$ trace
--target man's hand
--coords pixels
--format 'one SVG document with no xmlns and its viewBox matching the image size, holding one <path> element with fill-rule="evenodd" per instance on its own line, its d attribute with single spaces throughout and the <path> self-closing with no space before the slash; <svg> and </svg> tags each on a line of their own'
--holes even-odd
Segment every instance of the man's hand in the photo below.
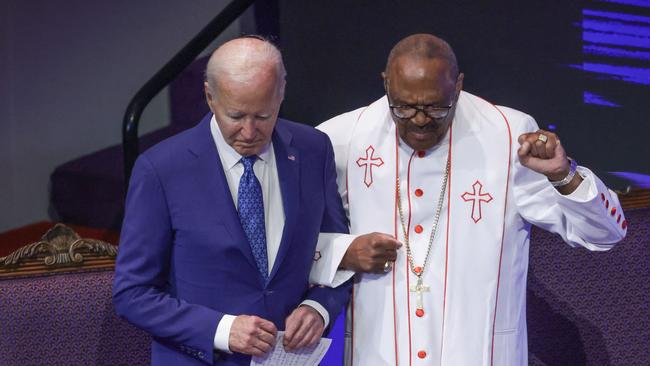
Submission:
<svg viewBox="0 0 650 366">
<path fill-rule="evenodd" d="M 388 234 L 378 233 L 373 233 L 362 235 L 353 240 L 346 252 L 341 262 L 341 268 L 351 270 L 357 272 L 384 273 L 386 263 L 395 261 L 397 257 L 397 250 L 401 247 L 401 243 Z"/>
<path fill-rule="evenodd" d="M 292 312 L 287 318 L 285 322 L 286 326 L 283 343 L 286 350 L 293 350 L 314 345 L 318 342 L 321 337 L 324 330 L 324 321 L 320 314 L 314 309 L 307 305 L 301 305 Z"/>
<path fill-rule="evenodd" d="M 563 179 L 569 174 L 570 166 L 566 152 L 562 146 L 558 137 L 554 133 L 542 130 L 536 132 L 523 134 L 517 139 L 521 146 L 518 150 L 518 155 L 522 165 L 534 171 L 544 175 L 551 181 L 558 181 Z M 566 194 L 573 192 L 579 185 L 582 179 L 577 173 L 568 185 L 558 188 L 561 193 Z M 539 139 L 540 134 L 546 136 L 546 142 Z"/>
<path fill-rule="evenodd" d="M 231 351 L 256 356 L 262 356 L 271 350 L 275 343 L 275 339 L 277 332 L 275 325 L 271 322 L 262 318 L 256 316 L 240 315 L 234 319 L 230 330 L 229 341 L 229 347 Z"/>
<path fill-rule="evenodd" d="M 546 176 L 551 180 L 561 180 L 569 173 L 569 165 L 566 153 L 560 142 L 559 138 L 554 133 L 541 130 L 536 131 L 538 132 L 522 134 L 518 140 L 521 146 L 518 150 L 518 154 L 522 165 Z M 546 143 L 538 139 L 540 135 L 546 135 L 547 139 Z"/>
</svg>

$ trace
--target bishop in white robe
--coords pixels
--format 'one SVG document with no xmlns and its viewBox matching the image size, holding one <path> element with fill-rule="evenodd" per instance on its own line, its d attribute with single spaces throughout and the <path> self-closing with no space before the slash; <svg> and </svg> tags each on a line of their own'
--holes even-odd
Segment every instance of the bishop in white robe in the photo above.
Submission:
<svg viewBox="0 0 650 366">
<path fill-rule="evenodd" d="M 335 287 L 354 275 L 353 296 L 348 310 L 346 340 L 346 365 L 527 365 L 526 286 L 530 224 L 560 234 L 567 244 L 597 251 L 607 250 L 624 237 L 627 225 L 616 194 L 610 190 L 587 168 L 577 167 L 576 173 L 583 179 L 573 192 L 564 196 L 548 182 L 547 177 L 523 165 L 520 157 L 518 137 L 539 131 L 536 122 L 528 115 L 510 108 L 494 105 L 474 95 L 458 90 L 453 116 L 446 133 L 429 149 L 415 150 L 401 136 L 386 96 L 365 107 L 335 117 L 317 127 L 329 135 L 335 151 L 339 190 L 350 222 L 350 235 L 322 233 L 319 238 L 320 259 L 314 262 L 310 281 Z M 338 268 L 352 241 L 361 235 L 374 232 L 386 233 L 405 244 L 398 250 L 392 269 L 386 273 L 356 273 Z"/>
</svg>

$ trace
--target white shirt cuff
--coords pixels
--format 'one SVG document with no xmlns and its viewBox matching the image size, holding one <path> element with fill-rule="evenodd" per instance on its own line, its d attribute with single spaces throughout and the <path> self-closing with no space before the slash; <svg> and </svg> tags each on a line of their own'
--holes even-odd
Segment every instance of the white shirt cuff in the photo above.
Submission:
<svg viewBox="0 0 650 366">
<path fill-rule="evenodd" d="M 231 354 L 232 353 L 229 348 L 229 337 L 232 324 L 236 316 L 227 314 L 224 314 L 221 319 L 219 323 L 215 334 L 214 341 L 214 349 Z"/>
<path fill-rule="evenodd" d="M 310 283 L 335 288 L 354 276 L 354 272 L 349 270 L 339 270 L 338 268 L 349 246 L 358 235 L 343 234 L 335 233 L 320 233 L 317 245 L 317 254 L 310 273 Z"/>
<path fill-rule="evenodd" d="M 322 305 L 315 301 L 311 300 L 305 300 L 299 305 L 306 305 L 311 307 L 315 310 L 320 314 L 324 321 L 324 329 L 325 327 L 326 329 L 329 324 L 329 315 L 327 311 Z"/>
<path fill-rule="evenodd" d="M 596 183 L 594 179 L 594 175 L 589 169 L 578 166 L 577 169 L 576 174 L 579 174 L 583 179 L 579 186 L 571 193 L 566 195 L 563 195 L 558 192 L 561 196 L 575 202 L 582 202 L 582 203 L 590 201 L 598 194 L 598 188 L 596 187 Z"/>
</svg>

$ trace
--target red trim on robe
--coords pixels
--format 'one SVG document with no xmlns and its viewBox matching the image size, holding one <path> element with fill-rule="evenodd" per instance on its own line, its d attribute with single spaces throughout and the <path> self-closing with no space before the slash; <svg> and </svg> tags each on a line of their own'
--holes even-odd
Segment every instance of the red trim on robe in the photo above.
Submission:
<svg viewBox="0 0 650 366">
<path fill-rule="evenodd" d="M 496 323 L 496 318 L 497 312 L 501 270 L 504 241 L 506 227 L 505 229 L 506 219 L 505 219 L 507 208 L 509 187 L 509 183 L 512 155 L 512 135 L 508 119 L 499 108 L 493 105 L 503 117 L 508 130 L 509 143 L 508 156 L 508 167 L 506 177 L 506 185 L 504 201 L 504 217 L 503 221 L 501 245 L 499 260 L 497 284 L 496 291 L 494 312 L 492 330 L 492 339 L 490 359 L 490 364 L 494 366 L 494 343 Z"/>
<path fill-rule="evenodd" d="M 353 283 L 351 294 L 351 301 L 350 305 L 351 309 L 350 316 L 351 328 L 350 341 L 351 339 L 350 352 L 350 356 L 351 364 L 354 365 L 354 309 L 355 311 L 354 304 L 355 287 Z M 349 173 L 348 169 L 349 165 L 349 155 L 345 157 L 347 157 L 348 161 L 346 161 L 346 200 L 348 207 L 348 212 L 350 208 L 349 203 L 350 192 L 349 189 Z M 362 110 L 357 118 L 356 123 L 358 123 L 363 113 L 369 108 L 367 107 Z M 348 155 L 349 153 L 349 144 L 348 146 Z"/>
<path fill-rule="evenodd" d="M 448 204 L 447 211 L 447 219 L 445 253 L 444 287 L 443 294 L 442 320 L 441 331 L 440 360 L 441 365 L 442 363 L 444 340 L 445 319 L 446 301 L 447 287 L 448 265 L 449 243 L 450 217 L 451 207 L 451 199 L 452 165 L 453 130 L 453 120 L 449 128 L 449 148 L 448 152 L 449 168 L 449 172 L 447 186 L 447 198 Z"/>
<path fill-rule="evenodd" d="M 408 327 L 409 353 L 409 365 L 413 364 L 412 363 L 412 338 L 410 310 L 410 280 L 409 263 L 407 257 L 406 264 L 406 288 L 407 310 Z M 409 159 L 407 167 L 407 189 L 408 207 L 409 211 L 408 216 L 408 222 L 406 227 L 407 233 L 404 234 L 410 236 L 410 229 L 412 214 L 411 202 L 410 197 L 410 172 L 412 160 L 416 153 L 414 150 L 412 154 Z M 399 149 L 396 149 L 397 154 L 396 159 L 397 161 L 399 158 Z"/>
<path fill-rule="evenodd" d="M 397 330 L 397 322 L 395 290 L 395 275 L 396 271 L 395 268 L 392 272 L 393 281 L 392 285 L 393 301 L 394 330 L 394 339 L 395 361 L 395 366 L 399 365 L 398 353 Z M 397 190 L 395 190 L 394 216 L 393 220 L 394 224 L 394 238 L 397 239 L 398 237 L 397 222 L 398 209 L 397 202 Z M 396 143 L 395 148 L 397 157 L 398 151 L 398 132 L 396 127 L 395 132 Z M 399 160 L 397 160 L 395 164 L 396 168 L 396 180 L 399 173 Z"/>
</svg>

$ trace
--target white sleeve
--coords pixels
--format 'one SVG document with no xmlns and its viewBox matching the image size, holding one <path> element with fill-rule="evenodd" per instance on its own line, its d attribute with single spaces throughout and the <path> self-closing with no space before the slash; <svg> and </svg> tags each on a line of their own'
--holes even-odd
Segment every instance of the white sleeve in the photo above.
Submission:
<svg viewBox="0 0 650 366">
<path fill-rule="evenodd" d="M 352 277 L 355 272 L 348 270 L 338 270 L 339 266 L 344 255 L 352 241 L 358 236 L 354 235 L 333 233 L 320 233 L 318 239 L 316 252 L 309 279 L 310 283 L 320 285 L 331 287 L 337 287 Z"/>
<path fill-rule="evenodd" d="M 563 195 L 552 186 L 546 177 L 527 168 L 522 166 L 516 153 L 517 145 L 513 152 L 514 170 L 513 194 L 518 211 L 524 220 L 541 228 L 558 234 L 571 246 L 581 246 L 593 251 L 602 251 L 611 249 L 613 245 L 624 238 L 626 231 L 625 218 L 616 193 L 608 189 L 601 180 L 588 169 L 583 167 L 578 167 L 577 173 L 583 177 L 583 181 L 575 191 L 568 195 Z M 528 116 L 526 131 L 521 132 L 537 131 L 537 124 Z M 518 139 L 519 135 L 515 135 L 512 140 Z"/>
<path fill-rule="evenodd" d="M 236 316 L 227 314 L 224 314 L 221 319 L 218 325 L 214 338 L 214 348 L 217 350 L 228 353 L 232 353 L 229 348 L 229 337 L 232 324 Z"/>
<path fill-rule="evenodd" d="M 319 303 L 313 300 L 305 300 L 299 305 L 304 305 L 312 307 L 312 308 L 318 312 L 323 319 L 324 323 L 324 328 L 327 328 L 330 322 L 329 315 L 326 309 Z"/>
</svg>

